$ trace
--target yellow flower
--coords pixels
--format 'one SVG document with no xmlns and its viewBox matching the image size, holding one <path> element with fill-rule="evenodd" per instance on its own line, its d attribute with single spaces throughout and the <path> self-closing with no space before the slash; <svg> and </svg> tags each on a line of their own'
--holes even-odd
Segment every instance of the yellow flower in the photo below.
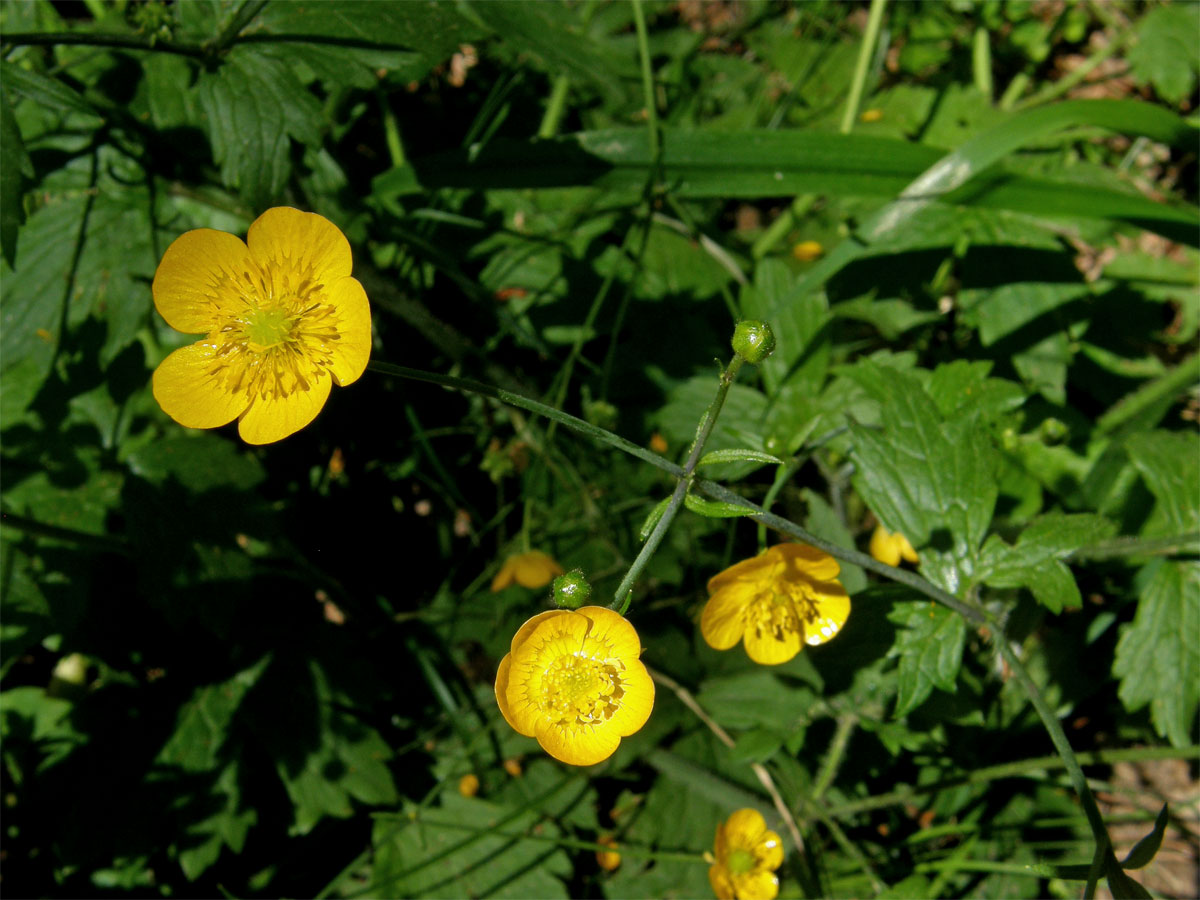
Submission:
<svg viewBox="0 0 1200 900">
<path fill-rule="evenodd" d="M 607 871 L 613 871 L 621 865 L 621 857 L 616 840 L 610 835 L 599 835 L 596 843 L 611 849 L 608 850 L 598 850 L 595 854 L 598 866 Z"/>
<path fill-rule="evenodd" d="M 710 596 L 701 616 L 701 631 L 708 644 L 718 650 L 730 649 L 742 638 L 749 657 L 757 663 L 771 665 L 783 663 L 793 658 L 805 644 L 819 645 L 833 638 L 845 624 L 850 610 L 849 597 L 837 578 L 840 568 L 832 557 L 807 545 L 795 543 L 775 545 L 754 558 L 741 561 L 713 577 L 708 584 Z"/>
<path fill-rule="evenodd" d="M 821 257 L 824 253 L 824 248 L 820 242 L 813 240 L 807 240 L 797 243 L 793 248 L 793 256 L 798 260 L 806 262 L 812 261 Z"/>
<path fill-rule="evenodd" d="M 352 276 L 351 246 L 338 228 L 321 216 L 281 206 L 264 212 L 250 227 L 245 244 L 237 236 L 209 229 L 188 230 L 167 248 L 151 286 L 156 308 L 170 326 L 185 333 L 206 335 L 202 340 L 172 352 L 158 367 L 153 376 L 153 394 L 164 411 L 182 426 L 211 429 L 238 419 L 240 436 L 248 443 L 263 444 L 280 440 L 309 424 L 322 409 L 333 384 L 345 385 L 357 380 L 366 367 L 371 347 L 370 305 L 361 284 Z"/>
<path fill-rule="evenodd" d="M 535 589 L 548 585 L 555 576 L 564 574 L 563 568 L 550 556 L 540 551 L 529 551 L 508 557 L 491 583 L 491 591 L 496 592 L 516 583 L 526 588 Z"/>
<path fill-rule="evenodd" d="M 523 773 L 523 768 L 519 758 L 513 757 L 504 760 L 503 767 L 508 774 L 513 777 L 520 777 Z"/>
<path fill-rule="evenodd" d="M 873 123 L 882 120 L 884 116 L 883 110 L 879 108 L 871 108 L 861 112 L 860 117 L 860 121 L 867 123 Z"/>
<path fill-rule="evenodd" d="M 588 606 L 577 610 L 553 610 L 531 617 L 514 635 L 510 652 L 502 659 L 496 676 L 495 691 L 498 705 L 506 721 L 520 734 L 536 738 L 541 747 L 554 758 L 572 765 L 593 765 L 611 756 L 623 738 L 635 733 L 647 722 L 653 705 L 654 685 L 640 660 L 641 646 L 637 632 L 621 615 L 605 607 Z"/>
<path fill-rule="evenodd" d="M 918 563 L 919 557 L 907 538 L 899 532 L 891 533 L 880 522 L 875 530 L 870 540 L 869 549 L 870 555 L 881 562 L 894 567 L 899 566 L 901 558 L 911 563 Z"/>
<path fill-rule="evenodd" d="M 458 785 L 458 790 L 461 795 L 468 798 L 475 796 L 478 792 L 480 785 L 480 781 L 477 775 L 469 773 L 460 778 Z"/>
<path fill-rule="evenodd" d="M 709 868 L 709 879 L 718 900 L 773 900 L 778 894 L 778 879 L 774 872 L 782 863 L 783 855 L 781 840 L 777 834 L 767 829 L 763 816 L 754 809 L 747 808 L 736 811 L 723 823 L 718 826 L 714 843 L 715 863 Z"/>
</svg>

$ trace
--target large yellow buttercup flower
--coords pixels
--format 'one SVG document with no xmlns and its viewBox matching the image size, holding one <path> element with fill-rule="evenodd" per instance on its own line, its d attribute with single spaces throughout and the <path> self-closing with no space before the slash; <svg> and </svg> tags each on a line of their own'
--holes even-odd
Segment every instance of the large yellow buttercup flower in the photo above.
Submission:
<svg viewBox="0 0 1200 900">
<path fill-rule="evenodd" d="M 718 826 L 714 843 L 715 861 L 709 870 L 709 879 L 718 900 L 774 900 L 778 893 L 778 879 L 774 872 L 781 865 L 783 858 L 782 844 L 778 834 L 768 829 L 763 816 L 756 810 L 747 808 L 736 811 L 724 822 Z"/>
<path fill-rule="evenodd" d="M 371 347 L 370 306 L 361 284 L 352 277 L 351 246 L 338 228 L 321 216 L 281 206 L 264 212 L 250 227 L 245 243 L 234 235 L 209 229 L 188 230 L 169 246 L 155 274 L 152 290 L 155 306 L 170 326 L 185 333 L 206 335 L 202 340 L 170 353 L 153 375 L 153 394 L 164 411 L 184 427 L 214 428 L 238 419 L 240 436 L 250 444 L 263 444 L 280 440 L 309 424 L 321 410 L 334 383 L 345 385 L 357 380 L 366 367 Z"/>
<path fill-rule="evenodd" d="M 751 659 L 760 664 L 780 664 L 792 659 L 805 645 L 819 645 L 833 638 L 845 624 L 850 610 L 850 597 L 837 579 L 841 567 L 832 557 L 810 546 L 796 543 L 784 543 L 772 547 L 755 557 L 735 564 L 712 578 L 708 584 L 710 596 L 701 616 L 701 631 L 708 644 L 718 650 L 730 649 L 741 639 Z"/>
<path fill-rule="evenodd" d="M 590 606 L 575 610 L 552 610 L 532 617 L 517 632 L 497 672 L 495 687 L 497 702 L 505 719 L 517 732 L 536 739 L 547 754 L 572 765 L 593 765 L 611 756 L 622 739 L 638 731 L 650 717 L 655 688 L 640 658 L 641 644 L 635 629 L 619 613 L 604 607 Z"/>
</svg>

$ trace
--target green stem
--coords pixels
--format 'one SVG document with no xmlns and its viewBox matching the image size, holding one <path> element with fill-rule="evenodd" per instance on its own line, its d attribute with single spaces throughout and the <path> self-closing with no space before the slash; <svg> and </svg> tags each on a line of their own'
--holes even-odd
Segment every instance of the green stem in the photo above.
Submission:
<svg viewBox="0 0 1200 900">
<path fill-rule="evenodd" d="M 1067 75 L 1059 79 L 1032 96 L 1014 105 L 1017 112 L 1050 102 L 1064 95 L 1087 78 L 1090 73 L 1106 60 L 1112 57 L 1123 49 L 1137 33 L 1137 28 L 1127 27 L 1111 35 L 1108 43 Z"/>
<path fill-rule="evenodd" d="M 209 57 L 209 51 L 201 45 L 158 40 L 149 36 L 96 33 L 52 32 L 10 33 L 0 37 L 3 46 L 36 46 L 73 45 L 115 47 L 125 49 L 167 52 L 201 59 Z"/>
<path fill-rule="evenodd" d="M 240 33 L 267 5 L 270 0 L 245 0 L 223 27 L 217 37 L 210 45 L 210 51 L 214 53 L 222 51 L 232 45 L 237 39 Z"/>
<path fill-rule="evenodd" d="M 555 78 L 545 111 L 537 133 L 539 138 L 549 138 L 557 135 L 565 107 L 566 100 L 569 92 L 570 81 L 567 75 L 560 75 Z"/>
<path fill-rule="evenodd" d="M 751 257 L 757 260 L 766 256 L 778 243 L 784 239 L 800 218 L 804 216 L 817 200 L 816 195 L 805 194 L 797 196 L 787 210 L 780 214 L 754 243 L 751 248 Z"/>
<path fill-rule="evenodd" d="M 633 585 L 662 540 L 673 519 L 678 512 L 692 483 L 695 468 L 738 371 L 744 363 L 742 357 L 735 355 L 720 376 L 718 389 L 713 401 L 701 420 L 697 433 L 675 489 L 662 516 L 649 536 L 617 589 L 612 606 L 622 615 L 626 613 L 631 601 Z"/>
<path fill-rule="evenodd" d="M 642 0 L 633 0 L 632 7 L 637 35 L 637 41 L 641 66 L 644 100 L 646 107 L 647 120 L 649 131 L 649 147 L 652 159 L 658 160 L 660 151 L 658 122 L 650 55 L 648 44 L 648 37 Z"/>
<path fill-rule="evenodd" d="M 974 34 L 972 59 L 974 84 L 983 95 L 990 106 L 992 102 L 994 89 L 992 71 L 992 62 L 990 48 L 990 36 L 987 28 L 980 24 L 976 29 Z"/>
<path fill-rule="evenodd" d="M 858 114 L 868 74 L 878 41 L 887 0 L 872 0 L 870 7 L 867 24 L 859 50 L 859 53 L 839 131 L 844 134 L 850 133 Z"/>
<path fill-rule="evenodd" d="M 850 738 L 857 725 L 857 717 L 852 714 L 845 714 L 837 718 L 835 732 L 822 766 L 811 790 L 810 801 L 817 802 L 832 784 L 837 774 L 849 743 Z"/>
<path fill-rule="evenodd" d="M 769 510 L 779 494 L 790 480 L 803 465 L 806 457 L 796 456 L 791 458 L 783 465 L 778 468 L 775 480 L 762 501 L 763 510 Z M 767 526 L 761 521 L 758 525 L 758 545 L 760 552 L 766 549 Z"/>
<path fill-rule="evenodd" d="M 1193 554 L 1200 552 L 1200 531 L 1191 533 L 1155 538 L 1121 537 L 1115 538 L 1093 545 L 1083 547 L 1071 553 L 1067 558 L 1071 560 L 1116 558 L 1150 556 L 1166 556 L 1184 553 Z"/>
<path fill-rule="evenodd" d="M 386 93 L 382 88 L 378 88 L 376 93 L 385 133 L 385 142 L 388 150 L 390 163 L 395 169 L 405 165 L 406 159 L 395 113 L 390 104 Z"/>
</svg>

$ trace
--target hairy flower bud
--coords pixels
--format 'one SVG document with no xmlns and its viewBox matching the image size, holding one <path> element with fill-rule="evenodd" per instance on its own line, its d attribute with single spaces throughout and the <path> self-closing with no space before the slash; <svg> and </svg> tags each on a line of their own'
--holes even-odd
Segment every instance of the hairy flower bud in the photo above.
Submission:
<svg viewBox="0 0 1200 900">
<path fill-rule="evenodd" d="M 551 586 L 553 603 L 560 608 L 567 609 L 578 609 L 587 604 L 593 590 L 580 569 L 574 569 L 555 578 Z"/>
<path fill-rule="evenodd" d="M 769 357 L 775 347 L 775 339 L 772 329 L 767 323 L 757 320 L 743 320 L 736 325 L 731 344 L 735 353 L 744 360 L 752 364 L 759 364 Z"/>
</svg>

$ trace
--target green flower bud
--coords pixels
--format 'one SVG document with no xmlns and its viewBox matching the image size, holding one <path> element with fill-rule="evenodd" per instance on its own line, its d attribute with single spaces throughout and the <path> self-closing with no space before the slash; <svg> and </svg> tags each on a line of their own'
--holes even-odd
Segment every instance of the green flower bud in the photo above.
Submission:
<svg viewBox="0 0 1200 900">
<path fill-rule="evenodd" d="M 1055 418 L 1047 418 L 1041 422 L 1038 428 L 1039 437 L 1044 444 L 1051 446 L 1063 443 L 1069 437 L 1069 427 L 1063 422 Z"/>
<path fill-rule="evenodd" d="M 757 320 L 743 320 L 736 325 L 731 343 L 735 353 L 744 360 L 752 364 L 758 364 L 768 358 L 775 348 L 775 338 L 772 330 L 767 323 Z"/>
<path fill-rule="evenodd" d="M 593 590 L 580 569 L 574 569 L 555 578 L 551 584 L 552 599 L 556 606 L 565 609 L 577 609 L 587 604 Z"/>
</svg>

